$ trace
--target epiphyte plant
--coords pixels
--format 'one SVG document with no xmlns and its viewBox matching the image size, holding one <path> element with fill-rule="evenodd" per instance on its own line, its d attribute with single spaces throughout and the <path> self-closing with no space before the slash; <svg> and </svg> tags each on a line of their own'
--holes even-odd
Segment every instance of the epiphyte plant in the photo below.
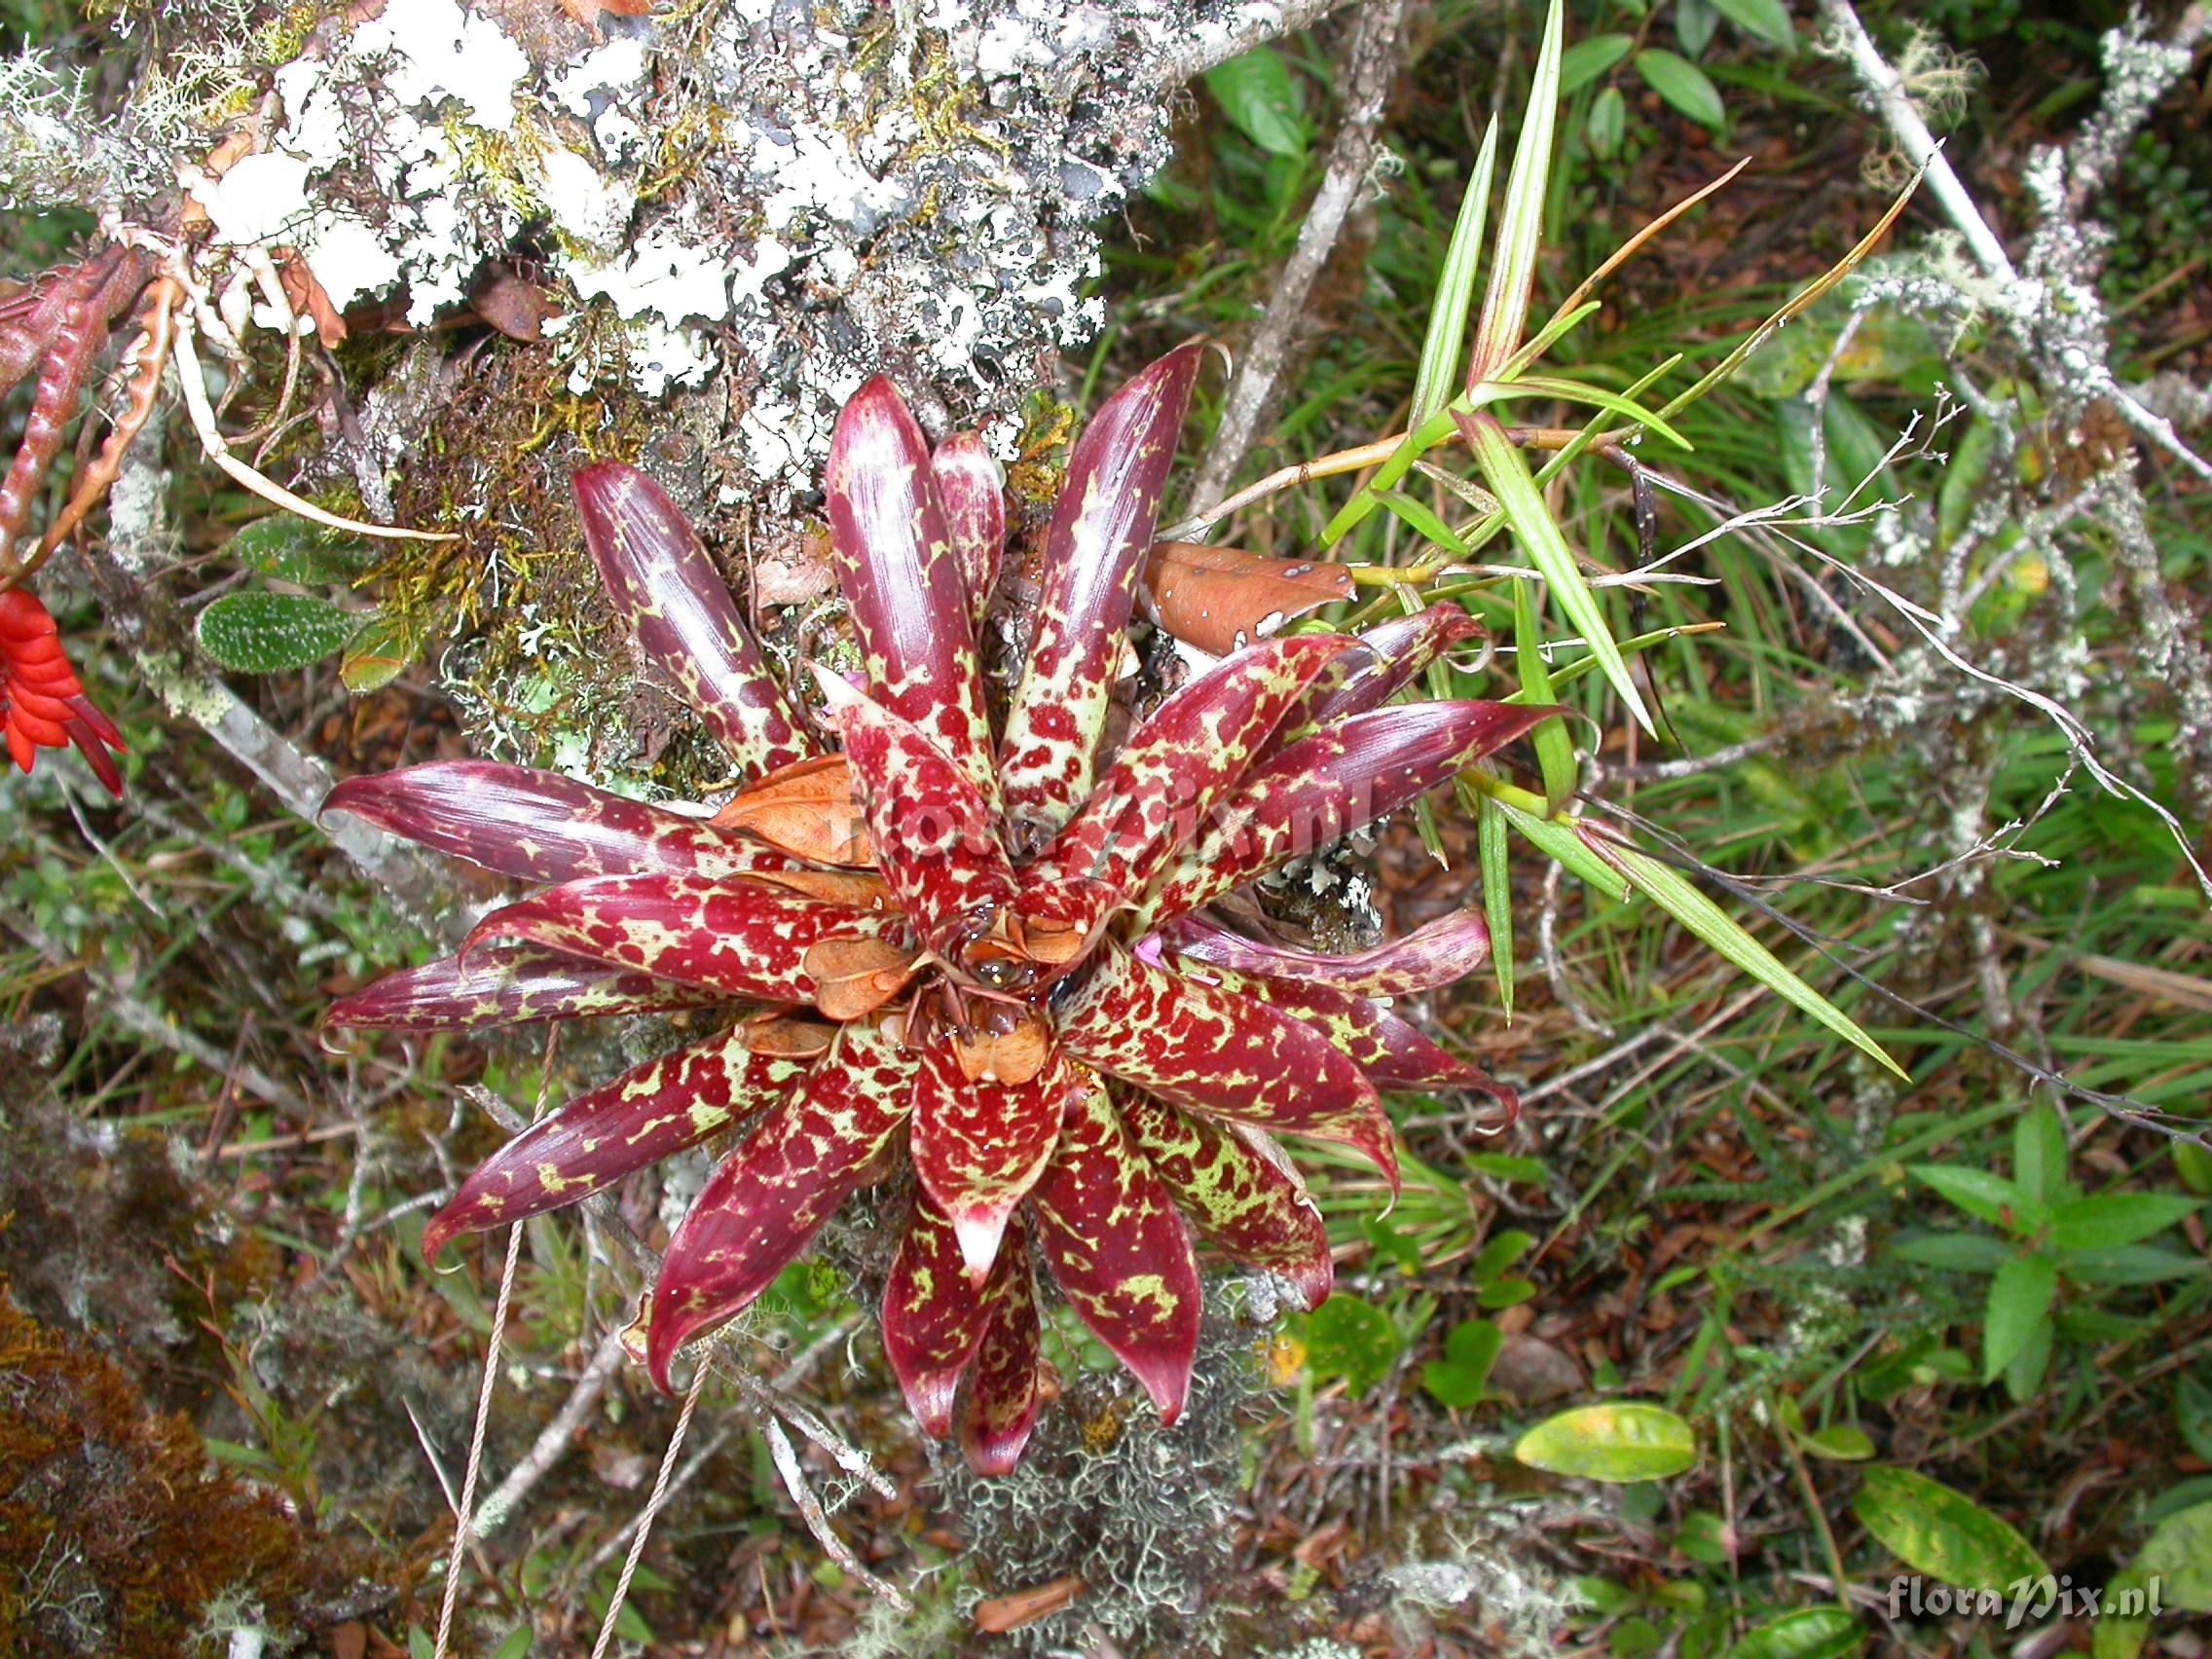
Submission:
<svg viewBox="0 0 2212 1659">
<path fill-rule="evenodd" d="M 833 562 L 865 660 L 865 689 L 818 665 L 814 675 L 843 751 L 824 755 L 766 666 L 694 534 L 658 488 L 625 465 L 596 464 L 573 479 L 587 547 L 644 653 L 676 681 L 750 783 L 709 820 L 618 798 L 564 777 L 490 762 L 437 762 L 341 784 L 327 805 L 545 889 L 485 917 L 455 957 L 390 976 L 331 1009 L 336 1027 L 447 1029 L 739 1003 L 734 1024 L 569 1101 L 481 1165 L 425 1231 L 424 1247 L 579 1200 L 661 1158 L 727 1131 L 736 1141 L 673 1235 L 646 1311 L 645 1360 L 663 1387 L 676 1351 L 750 1305 L 859 1186 L 908 1166 L 912 1197 L 882 1301 L 885 1352 L 918 1419 L 988 1474 L 1014 1466 L 1035 1423 L 1042 1357 L 1033 1252 L 1076 1313 L 1173 1420 L 1188 1389 L 1200 1306 L 1191 1232 L 1232 1260 L 1286 1278 L 1309 1308 L 1328 1295 L 1333 1269 L 1322 1220 L 1274 1136 L 1336 1142 L 1396 1178 L 1380 1088 L 1499 1089 L 1377 1001 L 1453 982 L 1487 957 L 1484 920 L 1464 910 L 1358 956 L 1318 956 L 1247 936 L 1206 913 L 1215 901 L 1451 779 L 1556 712 L 1482 701 L 1389 702 L 1473 625 L 1449 605 L 1350 636 L 1309 634 L 1248 644 L 1164 698 L 1110 755 L 1102 745 L 1141 569 L 1200 356 L 1194 344 L 1154 362 L 1105 403 L 1076 444 L 1048 528 L 1033 639 L 996 731 L 975 647 L 1008 535 L 997 468 L 971 435 L 930 448 L 887 378 L 861 387 L 837 422 L 825 481 Z"/>
</svg>

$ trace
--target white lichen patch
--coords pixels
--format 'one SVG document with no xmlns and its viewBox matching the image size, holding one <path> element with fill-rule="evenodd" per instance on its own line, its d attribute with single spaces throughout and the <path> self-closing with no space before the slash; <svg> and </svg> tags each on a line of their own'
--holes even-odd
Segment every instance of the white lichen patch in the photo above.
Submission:
<svg viewBox="0 0 2212 1659">
<path fill-rule="evenodd" d="M 935 0 L 905 9 L 849 1 L 722 0 L 678 20 L 602 16 L 599 38 L 553 16 L 451 0 L 387 0 L 376 17 L 326 23 L 310 52 L 275 74 L 277 115 L 263 147 L 217 179 L 188 179 L 224 245 L 297 249 L 338 307 L 401 297 L 413 325 L 451 315 L 495 261 L 551 285 L 557 315 L 544 330 L 578 392 L 620 379 L 647 396 L 700 388 L 700 424 L 722 429 L 722 488 L 777 507 L 815 488 L 836 404 L 869 374 L 888 369 L 905 384 L 933 433 L 987 411 L 1002 417 L 1101 326 L 1095 222 L 1115 212 L 1168 155 L 1169 54 L 1186 60 L 1195 43 L 1238 41 L 1279 12 L 1256 0 Z"/>
</svg>

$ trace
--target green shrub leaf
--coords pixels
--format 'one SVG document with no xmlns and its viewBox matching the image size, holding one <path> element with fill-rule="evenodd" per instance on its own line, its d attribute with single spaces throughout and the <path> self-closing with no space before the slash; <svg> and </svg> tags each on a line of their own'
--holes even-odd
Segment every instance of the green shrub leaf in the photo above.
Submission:
<svg viewBox="0 0 2212 1659">
<path fill-rule="evenodd" d="M 1908 1173 L 1966 1213 L 1979 1220 L 2016 1231 L 2031 1227 L 2041 1220 L 2042 1209 L 2016 1184 L 1986 1170 L 1946 1165 L 1909 1164 Z"/>
<path fill-rule="evenodd" d="M 1858 1617 L 1838 1607 L 1814 1607 L 1793 1612 L 1753 1629 L 1728 1651 L 1728 1659 L 1845 1659 L 1861 1650 L 1867 1636 Z"/>
<path fill-rule="evenodd" d="M 1633 38 L 1627 34 L 1608 33 L 1589 37 L 1565 50 L 1561 56 L 1559 90 L 1561 96 L 1568 96 L 1604 74 L 1628 56 L 1634 46 Z"/>
<path fill-rule="evenodd" d="M 299 669 L 320 661 L 340 648 L 356 626 L 354 618 L 329 602 L 308 596 L 261 592 L 223 595 L 201 611 L 195 631 L 202 651 L 225 670 L 259 675 Z"/>
<path fill-rule="evenodd" d="M 1988 1293 L 1983 1335 L 1983 1382 L 1993 1382 L 2029 1345 L 2037 1327 L 2046 1319 L 2055 1293 L 2057 1278 L 2056 1262 L 2038 1251 L 2007 1260 L 1994 1275 Z"/>
<path fill-rule="evenodd" d="M 2050 1240 L 2059 1250 L 2109 1249 L 2137 1243 L 2182 1220 L 2203 1206 L 2201 1199 L 2170 1194 L 2104 1193 L 2058 1205 L 2049 1215 Z"/>
<path fill-rule="evenodd" d="M 1635 68 L 1659 98 L 1686 118 L 1717 131 L 1724 125 L 1725 113 L 1719 94 L 1708 77 L 1686 58 L 1663 49 L 1650 48 L 1636 54 Z"/>
<path fill-rule="evenodd" d="M 2161 1601 L 2165 1605 L 2197 1612 L 2212 1612 L 2212 1503 L 2202 1503 L 2167 1518 L 2157 1528 L 2135 1564 L 2135 1572 L 2160 1578 Z"/>
<path fill-rule="evenodd" d="M 1263 47 L 1236 56 L 1204 73 L 1204 82 L 1230 123 L 1262 150 L 1293 160 L 1303 159 L 1309 149 L 1309 131 L 1299 106 L 1296 89 L 1284 59 L 1272 50 Z"/>
<path fill-rule="evenodd" d="M 1913 1569 L 1948 1584 L 2000 1587 L 2048 1571 L 2038 1553 L 2009 1524 L 1952 1489 L 1912 1471 L 1883 1467 L 1868 1469 L 1852 1506 L 1853 1515 L 1890 1551 Z"/>
<path fill-rule="evenodd" d="M 1672 1477 L 1692 1467 L 1698 1456 L 1691 1425 L 1674 1413 L 1646 1403 L 1621 1402 L 1578 1408 L 1556 1416 L 1525 1432 L 1514 1448 L 1514 1456 L 1524 1464 L 1550 1472 L 1619 1484 Z"/>
<path fill-rule="evenodd" d="M 1794 27 L 1788 10 L 1781 0 L 1710 0 L 1711 4 L 1731 22 L 1746 33 L 1788 54 L 1794 54 L 1796 42 Z"/>
</svg>

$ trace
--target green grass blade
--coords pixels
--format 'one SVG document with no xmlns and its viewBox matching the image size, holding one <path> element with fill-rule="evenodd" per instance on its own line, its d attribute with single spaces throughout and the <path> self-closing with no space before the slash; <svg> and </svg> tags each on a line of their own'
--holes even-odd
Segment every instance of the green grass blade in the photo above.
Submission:
<svg viewBox="0 0 2212 1659">
<path fill-rule="evenodd" d="M 1493 799 L 1478 795 L 1475 800 L 1479 871 L 1485 916 L 1491 934 L 1492 963 L 1503 1014 L 1509 1023 L 1514 1005 L 1514 958 L 1513 906 L 1510 883 L 1508 827 L 1503 809 Z"/>
<path fill-rule="evenodd" d="M 1525 580 L 1514 581 L 1515 658 L 1521 692 L 1528 703 L 1539 705 L 1557 702 L 1548 666 L 1542 653 L 1533 584 Z M 1572 744 L 1562 719 L 1541 722 L 1530 735 L 1536 753 L 1550 811 L 1556 815 L 1571 797 L 1577 782 Z"/>
<path fill-rule="evenodd" d="M 1513 352 L 1521 341 L 1530 304 L 1557 118 L 1564 28 L 1563 0 L 1551 0 L 1522 129 L 1507 185 L 1496 249 L 1475 339 L 1467 383 L 1470 388 L 1488 379 Z"/>
<path fill-rule="evenodd" d="M 1469 557 L 1468 545 L 1437 513 L 1416 498 L 1394 490 L 1376 491 L 1377 500 L 1429 542 L 1446 549 L 1456 559 Z"/>
<path fill-rule="evenodd" d="M 1603 309 L 1603 302 L 1588 301 L 1566 309 L 1546 322 L 1541 330 L 1523 344 L 1490 378 L 1497 382 L 1513 382 L 1551 346 L 1585 319 Z"/>
<path fill-rule="evenodd" d="M 1475 408 L 1520 396 L 1538 395 L 1599 407 L 1665 437 L 1686 451 L 1695 447 L 1672 425 L 1627 397 L 1570 379 L 1558 377 L 1527 376 L 1512 382 L 1492 381 L 1472 389 L 1469 397 Z"/>
<path fill-rule="evenodd" d="M 1606 863 L 1724 960 L 1903 1079 L 1908 1074 L 1852 1019 L 1801 979 L 1677 870 L 1623 841 L 1592 831 L 1592 844 Z"/>
<path fill-rule="evenodd" d="M 1526 810 L 1499 794 L 1486 792 L 1486 797 L 1497 807 L 1511 827 L 1537 848 L 1594 890 L 1618 903 L 1626 900 L 1632 888 L 1623 873 L 1589 849 L 1576 830 L 1577 819 L 1563 817 L 1550 820 Z M 1476 788 L 1483 789 L 1495 781 L 1476 773 L 1473 779 Z"/>
<path fill-rule="evenodd" d="M 1370 480 L 1324 528 L 1321 538 L 1323 547 L 1331 546 L 1354 529 L 1380 504 L 1377 493 L 1393 489 L 1427 452 L 1450 439 L 1456 428 L 1450 412 L 1440 412 L 1414 426 L 1390 457 L 1380 465 Z"/>
<path fill-rule="evenodd" d="M 1479 267 L 1495 165 L 1498 126 L 1493 114 L 1475 162 L 1448 249 L 1417 371 L 1408 426 L 1416 429 L 1444 407 L 1457 382 L 1457 369 L 1474 302 L 1476 273 Z"/>
<path fill-rule="evenodd" d="M 1567 617 L 1583 637 L 1616 693 L 1641 726 L 1655 734 L 1654 724 L 1633 681 L 1595 594 L 1583 576 L 1562 533 L 1534 485 L 1524 459 L 1493 417 L 1478 414 L 1461 419 L 1461 429 L 1492 493 L 1497 498 L 1504 517 L 1550 586 Z"/>
</svg>

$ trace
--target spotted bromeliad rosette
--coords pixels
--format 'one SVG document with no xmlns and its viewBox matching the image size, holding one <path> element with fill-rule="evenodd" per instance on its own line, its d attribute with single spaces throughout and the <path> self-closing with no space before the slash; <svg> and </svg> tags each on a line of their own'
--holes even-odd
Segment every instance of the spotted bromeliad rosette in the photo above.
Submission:
<svg viewBox="0 0 2212 1659">
<path fill-rule="evenodd" d="M 972 436 L 930 449 L 888 379 L 864 386 L 839 418 L 826 480 L 833 561 L 866 661 L 866 690 L 817 671 L 841 754 L 817 754 L 688 526 L 656 488 L 629 467 L 595 465 L 574 479 L 587 545 L 645 653 L 679 682 L 750 783 L 710 821 L 620 799 L 560 776 L 485 762 L 440 762 L 342 784 L 328 804 L 545 890 L 488 915 L 454 958 L 391 976 L 332 1009 L 335 1026 L 442 1029 L 740 1003 L 729 1028 L 583 1094 L 514 1139 L 474 1173 L 426 1231 L 424 1247 L 575 1201 L 670 1154 L 726 1132 L 735 1142 L 673 1236 L 648 1308 L 647 1365 L 662 1386 L 678 1348 L 748 1306 L 858 1186 L 911 1161 L 911 1208 L 883 1293 L 883 1343 L 914 1414 L 986 1473 L 1012 1468 L 1034 1423 L 1041 1355 L 1033 1259 L 1171 1421 L 1184 1402 L 1200 1315 L 1192 1233 L 1235 1262 L 1281 1275 L 1317 1306 L 1333 1274 L 1322 1221 L 1275 1135 L 1333 1141 L 1396 1176 L 1379 1088 L 1492 1088 L 1377 1001 L 1441 986 L 1479 965 L 1489 945 L 1478 916 L 1462 912 L 1360 956 L 1319 957 L 1244 937 L 1203 914 L 1229 892 L 1414 799 L 1553 712 L 1481 702 L 1388 702 L 1470 624 L 1448 606 L 1352 637 L 1273 638 L 1239 650 L 1169 695 L 1109 756 L 1100 750 L 1139 575 L 1199 356 L 1188 346 L 1153 364 L 1107 403 L 1077 443 L 1048 533 L 1032 645 L 996 734 L 975 647 L 1007 535 L 997 471 Z"/>
</svg>

